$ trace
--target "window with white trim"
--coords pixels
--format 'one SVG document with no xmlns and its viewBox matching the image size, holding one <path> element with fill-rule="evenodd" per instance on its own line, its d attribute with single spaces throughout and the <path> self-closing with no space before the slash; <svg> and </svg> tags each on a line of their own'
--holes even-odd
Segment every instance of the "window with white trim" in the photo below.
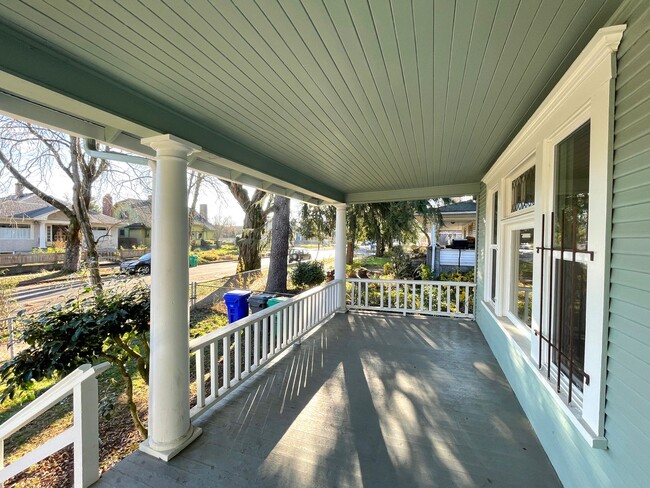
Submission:
<svg viewBox="0 0 650 488">
<path fill-rule="evenodd" d="M 604 436 L 605 377 L 606 369 L 612 179 L 611 168 L 613 134 L 611 122 L 617 51 L 625 26 L 602 28 L 482 180 L 489 189 L 486 212 L 485 302 L 491 305 L 499 322 L 517 324 L 520 330 L 529 331 L 530 346 L 514 341 L 537 372 L 540 385 L 552 393 L 563 411 L 592 447 L 606 447 Z M 520 163 L 534 158 L 534 163 Z"/>
<path fill-rule="evenodd" d="M 23 239 L 31 239 L 31 224 L 23 224 L 1 223 L 0 226 L 0 239 L 16 240 Z"/>
</svg>

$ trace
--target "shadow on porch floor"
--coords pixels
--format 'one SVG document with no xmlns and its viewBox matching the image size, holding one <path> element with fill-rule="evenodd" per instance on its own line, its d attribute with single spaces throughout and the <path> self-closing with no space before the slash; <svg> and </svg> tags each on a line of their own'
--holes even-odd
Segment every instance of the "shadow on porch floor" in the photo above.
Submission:
<svg viewBox="0 0 650 488">
<path fill-rule="evenodd" d="M 274 366 L 258 375 L 197 422 L 204 434 L 168 464 L 138 452 L 125 459 L 102 477 L 95 487 L 148 487 L 163 488 L 180 486 L 269 487 L 395 487 L 438 486 L 553 487 L 561 485 L 522 410 L 475 322 L 466 320 L 353 313 L 335 316 Z"/>
</svg>

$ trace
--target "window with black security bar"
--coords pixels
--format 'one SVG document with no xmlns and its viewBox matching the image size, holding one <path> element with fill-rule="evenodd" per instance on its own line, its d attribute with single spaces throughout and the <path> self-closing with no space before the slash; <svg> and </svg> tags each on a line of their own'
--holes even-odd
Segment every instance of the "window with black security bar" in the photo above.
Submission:
<svg viewBox="0 0 650 488">
<path fill-rule="evenodd" d="M 541 339 L 539 343 L 539 369 L 546 368 L 547 377 L 556 382 L 558 392 L 567 390 L 569 404 L 573 400 L 574 388 L 582 391 L 585 384 L 589 384 L 589 377 L 584 368 L 585 361 L 586 311 L 589 264 L 593 259 L 593 253 L 588 249 L 590 138 L 590 124 L 586 123 L 555 146 L 555 172 L 554 209 L 550 215 L 542 215 L 541 244 L 536 250 L 541 256 L 541 288 L 545 295 L 539 305 L 540 329 L 535 332 Z"/>
</svg>

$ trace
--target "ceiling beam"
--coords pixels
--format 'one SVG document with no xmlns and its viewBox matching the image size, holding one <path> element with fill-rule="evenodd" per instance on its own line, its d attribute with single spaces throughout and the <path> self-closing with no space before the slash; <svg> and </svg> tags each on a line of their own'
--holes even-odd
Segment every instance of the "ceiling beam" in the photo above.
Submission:
<svg viewBox="0 0 650 488">
<path fill-rule="evenodd" d="M 55 107 L 63 112 L 74 115 L 81 119 L 90 120 L 84 112 L 71 111 L 71 108 L 82 109 L 86 106 L 109 114 L 119 120 L 126 119 L 132 130 L 113 123 L 107 125 L 116 129 L 125 130 L 139 137 L 148 137 L 159 134 L 172 134 L 202 147 L 205 152 L 220 156 L 226 160 L 288 184 L 334 201 L 344 201 L 343 192 L 290 167 L 272 158 L 251 149 L 186 114 L 173 109 L 117 83 L 94 70 L 80 64 L 68 57 L 0 22 L 0 71 L 62 96 L 64 107 Z M 17 82 L 14 87 L 7 86 L 3 79 L 3 88 L 22 97 L 30 99 L 28 92 L 34 88 Z M 104 131 L 102 127 L 101 134 L 97 139 L 103 139 Z M 48 98 L 47 105 L 52 106 L 50 101 L 55 98 Z"/>
<path fill-rule="evenodd" d="M 346 203 L 369 203 L 414 200 L 430 199 L 446 197 L 455 197 L 469 195 L 476 195 L 479 191 L 480 182 L 451 185 L 446 185 L 396 190 L 367 192 L 351 193 L 346 195 Z"/>
</svg>

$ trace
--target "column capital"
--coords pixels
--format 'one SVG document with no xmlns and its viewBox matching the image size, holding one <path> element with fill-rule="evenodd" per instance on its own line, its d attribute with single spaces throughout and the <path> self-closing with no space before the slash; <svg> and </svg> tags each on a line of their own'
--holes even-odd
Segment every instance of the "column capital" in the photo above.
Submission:
<svg viewBox="0 0 650 488">
<path fill-rule="evenodd" d="M 170 134 L 162 134 L 164 135 L 155 136 L 141 139 L 141 143 L 156 150 L 158 156 L 167 156 L 181 156 L 186 158 L 193 154 L 201 151 L 201 147 L 190 142 Z"/>
<path fill-rule="evenodd" d="M 335 203 L 334 206 L 337 210 L 344 210 L 347 208 L 347 204 L 345 203 Z"/>
</svg>

